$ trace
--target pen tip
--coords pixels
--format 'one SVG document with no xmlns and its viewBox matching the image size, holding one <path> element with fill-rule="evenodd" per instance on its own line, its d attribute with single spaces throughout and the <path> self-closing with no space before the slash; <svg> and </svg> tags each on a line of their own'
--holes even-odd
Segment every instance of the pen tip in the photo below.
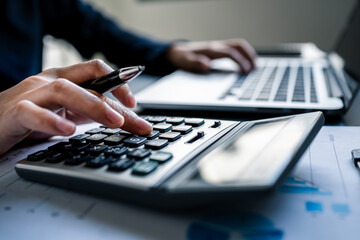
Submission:
<svg viewBox="0 0 360 240">
<path fill-rule="evenodd" d="M 145 69 L 145 66 L 139 65 L 138 67 L 139 71 L 141 71 Z"/>
</svg>

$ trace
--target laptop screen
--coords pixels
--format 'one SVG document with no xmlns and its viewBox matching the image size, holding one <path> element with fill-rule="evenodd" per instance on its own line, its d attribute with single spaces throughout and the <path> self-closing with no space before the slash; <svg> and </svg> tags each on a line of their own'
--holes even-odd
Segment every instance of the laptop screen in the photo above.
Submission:
<svg viewBox="0 0 360 240">
<path fill-rule="evenodd" d="M 345 60 L 345 68 L 348 73 L 357 80 L 360 81 L 360 0 L 355 7 L 352 15 L 348 23 L 344 33 L 335 51 Z"/>
</svg>

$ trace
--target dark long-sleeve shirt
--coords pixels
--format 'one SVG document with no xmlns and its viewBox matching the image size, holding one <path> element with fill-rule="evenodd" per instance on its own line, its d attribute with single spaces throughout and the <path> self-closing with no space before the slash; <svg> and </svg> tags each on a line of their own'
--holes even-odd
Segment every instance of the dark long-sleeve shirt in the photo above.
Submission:
<svg viewBox="0 0 360 240">
<path fill-rule="evenodd" d="M 120 67 L 131 65 L 145 65 L 149 74 L 164 74 L 174 69 L 164 56 L 170 44 L 154 41 L 149 38 L 132 33 L 122 28 L 95 10 L 90 6 L 78 0 L 0 0 L 0 91 L 9 88 L 27 77 L 41 72 L 43 51 L 43 37 L 48 34 L 58 38 L 64 39 L 73 44 L 83 57 L 90 58 L 97 52 L 102 52 L 108 60 Z"/>
</svg>

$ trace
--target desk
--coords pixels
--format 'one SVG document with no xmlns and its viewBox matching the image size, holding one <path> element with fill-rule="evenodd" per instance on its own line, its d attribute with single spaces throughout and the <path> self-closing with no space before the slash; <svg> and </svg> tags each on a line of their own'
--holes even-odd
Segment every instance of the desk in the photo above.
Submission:
<svg viewBox="0 0 360 240">
<path fill-rule="evenodd" d="M 360 198 L 360 174 L 351 161 L 350 150 L 360 146 L 360 127 L 324 127 L 304 155 L 293 171 L 273 193 L 252 203 L 234 205 L 225 209 L 210 209 L 201 211 L 173 212 L 158 211 L 86 195 L 32 182 L 19 178 L 13 169 L 15 162 L 36 150 L 37 146 L 21 148 L 15 151 L 11 151 L 0 159 L 0 229 L 1 239 L 192 239 L 240 239 L 240 235 L 246 239 L 358 239 L 358 225 L 360 218 L 360 207 L 358 203 Z"/>
<path fill-rule="evenodd" d="M 19 178 L 13 170 L 15 162 L 23 158 L 28 154 L 35 151 L 40 146 L 27 146 L 10 152 L 0 158 L 0 239 L 168 239 L 256 239 L 358 239 L 358 228 L 360 217 L 360 207 L 358 203 L 360 198 L 360 174 L 351 161 L 350 149 L 360 148 L 360 127 L 324 127 L 304 155 L 293 171 L 271 195 L 250 203 L 244 203 L 221 209 L 209 209 L 201 211 L 175 212 L 158 211 L 65 190 L 42 184 L 35 183 Z M 150 82 L 156 80 L 149 78 L 143 81 Z M 43 143 L 49 145 L 53 143 Z"/>
</svg>

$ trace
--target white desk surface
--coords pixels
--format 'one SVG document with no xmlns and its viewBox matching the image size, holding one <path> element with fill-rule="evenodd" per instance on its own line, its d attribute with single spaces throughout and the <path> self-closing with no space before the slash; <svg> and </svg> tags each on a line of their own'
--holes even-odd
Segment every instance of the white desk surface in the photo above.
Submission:
<svg viewBox="0 0 360 240">
<path fill-rule="evenodd" d="M 360 148 L 360 127 L 324 127 L 304 155 L 290 176 L 269 196 L 250 205 L 234 206 L 226 210 L 212 210 L 191 214 L 167 213 L 86 195 L 32 182 L 19 178 L 14 170 L 15 162 L 49 143 L 39 146 L 22 148 L 10 152 L 0 158 L 0 239 L 158 239 L 359 239 L 360 205 L 360 172 L 351 161 L 351 149 Z"/>
</svg>

